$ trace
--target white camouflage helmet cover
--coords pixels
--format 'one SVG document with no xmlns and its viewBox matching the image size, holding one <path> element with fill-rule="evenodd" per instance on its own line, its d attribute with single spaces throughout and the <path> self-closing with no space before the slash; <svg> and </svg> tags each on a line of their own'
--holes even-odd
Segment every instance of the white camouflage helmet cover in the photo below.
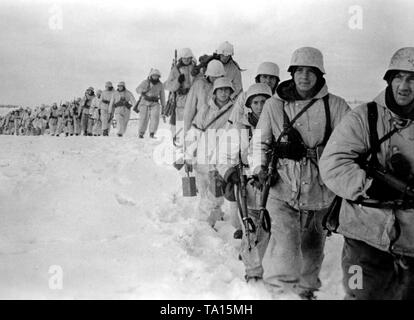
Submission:
<svg viewBox="0 0 414 320">
<path fill-rule="evenodd" d="M 161 77 L 161 74 L 159 70 L 154 68 L 153 67 L 150 71 L 149 76 L 150 77 L 153 75 L 159 75 L 157 76 Z"/>
<path fill-rule="evenodd" d="M 272 96 L 272 92 L 270 88 L 267 84 L 261 83 L 254 83 L 248 88 L 246 98 L 246 103 L 250 97 L 258 95 L 264 95 L 270 97 Z"/>
<path fill-rule="evenodd" d="M 222 54 L 225 56 L 233 56 L 234 54 L 234 48 L 232 44 L 227 41 L 221 43 L 217 49 L 216 52 L 218 54 Z"/>
<path fill-rule="evenodd" d="M 320 70 L 325 75 L 325 71 L 323 61 L 323 56 L 320 50 L 312 47 L 303 47 L 294 51 L 292 55 L 291 62 L 287 71 L 291 73 L 292 67 L 303 66 L 314 67 Z"/>
<path fill-rule="evenodd" d="M 208 64 L 205 73 L 206 76 L 217 77 L 221 77 L 225 75 L 225 72 L 223 64 L 219 61 L 215 59 L 212 59 Z"/>
<path fill-rule="evenodd" d="M 384 80 L 388 80 L 388 79 L 390 75 L 393 71 L 405 71 L 414 72 L 414 47 L 405 47 L 396 51 L 392 57 L 388 68 L 383 78 Z"/>
<path fill-rule="evenodd" d="M 191 49 L 189 48 L 183 48 L 179 50 L 178 55 L 178 59 L 187 58 L 194 58 L 194 56 Z"/>
<path fill-rule="evenodd" d="M 216 89 L 223 88 L 230 88 L 232 91 L 233 92 L 235 91 L 231 81 L 229 78 L 225 77 L 220 77 L 222 78 L 219 78 L 214 81 L 213 92 L 214 94 L 216 90 Z"/>
<path fill-rule="evenodd" d="M 256 75 L 269 75 L 279 77 L 279 73 L 280 73 L 279 67 L 276 63 L 270 62 L 263 62 L 258 67 Z"/>
</svg>

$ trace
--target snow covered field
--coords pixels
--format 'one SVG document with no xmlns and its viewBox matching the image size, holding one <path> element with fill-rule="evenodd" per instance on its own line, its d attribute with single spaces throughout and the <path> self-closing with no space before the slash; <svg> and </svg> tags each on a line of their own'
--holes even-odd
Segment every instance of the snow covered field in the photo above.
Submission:
<svg viewBox="0 0 414 320">
<path fill-rule="evenodd" d="M 98 137 L 0 136 L 0 299 L 270 299 L 297 299 L 292 295 L 274 295 L 262 284 L 246 284 L 244 280 L 244 267 L 238 259 L 239 240 L 232 239 L 234 230 L 227 215 L 225 221 L 217 223 L 217 233 L 196 216 L 196 198 L 183 198 L 181 194 L 181 177 L 175 169 L 166 165 L 157 165 L 153 160 L 153 152 L 168 140 L 136 139 L 136 122 L 132 122 L 125 138 Z M 317 294 L 319 299 L 342 299 L 340 259 L 342 244 L 341 236 L 333 236 L 327 239 L 326 254 L 321 276 L 324 286 Z M 51 289 L 48 284 L 53 276 L 51 266 L 59 266 L 63 272 L 62 289 Z"/>
</svg>

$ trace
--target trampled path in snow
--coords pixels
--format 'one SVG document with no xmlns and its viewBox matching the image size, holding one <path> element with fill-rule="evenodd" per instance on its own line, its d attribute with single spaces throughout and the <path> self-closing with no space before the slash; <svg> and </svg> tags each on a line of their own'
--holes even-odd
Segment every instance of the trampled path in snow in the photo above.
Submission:
<svg viewBox="0 0 414 320">
<path fill-rule="evenodd" d="M 274 295 L 262 284 L 246 284 L 244 280 L 244 266 L 238 259 L 239 241 L 232 238 L 234 230 L 227 214 L 225 221 L 217 222 L 217 233 L 196 215 L 197 198 L 182 198 L 181 177 L 175 169 L 165 164 L 156 164 L 153 154 L 168 140 L 163 138 L 137 140 L 133 122 L 126 137 L 58 137 L 42 136 L 32 137 L 0 136 L 0 299 L 297 299 L 293 294 Z M 318 299 L 340 299 L 344 296 L 341 284 L 340 255 L 343 240 L 338 235 L 327 239 L 326 255 L 321 276 L 324 285 L 318 295 Z M 53 287 L 56 265 L 62 273 L 61 289 Z"/>
</svg>

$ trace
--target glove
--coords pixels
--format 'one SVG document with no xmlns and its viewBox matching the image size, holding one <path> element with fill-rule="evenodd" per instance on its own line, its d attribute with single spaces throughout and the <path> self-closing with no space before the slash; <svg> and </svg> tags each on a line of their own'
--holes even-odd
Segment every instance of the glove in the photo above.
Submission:
<svg viewBox="0 0 414 320">
<path fill-rule="evenodd" d="M 239 174 L 238 176 L 238 171 L 236 167 L 231 167 L 225 172 L 224 177 L 224 181 L 229 184 L 238 184 L 240 181 Z"/>
<path fill-rule="evenodd" d="M 184 74 L 180 74 L 178 78 L 178 81 L 180 84 L 184 82 L 185 80 L 185 75 Z"/>
</svg>

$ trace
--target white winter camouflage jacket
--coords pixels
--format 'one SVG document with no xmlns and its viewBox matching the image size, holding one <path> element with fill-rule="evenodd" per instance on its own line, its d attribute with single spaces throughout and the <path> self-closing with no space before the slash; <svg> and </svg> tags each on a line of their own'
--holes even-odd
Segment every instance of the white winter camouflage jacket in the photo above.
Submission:
<svg viewBox="0 0 414 320">
<path fill-rule="evenodd" d="M 277 163 L 277 182 L 270 190 L 269 196 L 287 202 L 293 207 L 308 210 L 318 210 L 328 207 L 333 200 L 334 194 L 322 182 L 317 165 L 307 157 L 299 161 L 287 159 L 279 159 Z M 258 173 L 262 165 L 266 166 L 268 161 L 266 153 L 269 149 L 272 137 L 276 140 L 282 131 L 284 122 L 283 107 L 291 121 L 311 100 L 301 100 L 288 102 L 276 94 L 266 101 L 251 142 L 250 165 L 254 173 Z M 335 95 L 328 93 L 326 83 L 315 97 L 317 101 L 294 123 L 294 128 L 299 132 L 308 148 L 314 148 L 323 142 L 325 132 L 326 118 L 323 97 L 329 94 L 329 100 L 331 127 L 335 128 L 343 117 L 350 109 L 345 100 Z"/>
<path fill-rule="evenodd" d="M 370 149 L 369 134 L 369 127 L 367 113 L 367 104 L 363 104 L 350 112 L 334 131 L 323 153 L 320 163 L 320 171 L 324 182 L 334 192 L 345 199 L 356 200 L 360 197 L 367 198 L 366 192 L 371 185 L 372 179 L 366 176 L 366 172 L 355 162 L 358 156 L 365 153 Z M 381 250 L 387 251 L 392 240 L 396 239 L 395 217 L 397 217 L 402 233 L 394 245 L 393 252 L 414 256 L 414 209 L 403 210 L 370 208 L 365 206 L 360 206 L 347 201 L 343 201 L 339 217 L 339 225 L 338 232 L 349 238 L 360 240 Z M 414 168 L 414 123 L 411 122 L 408 127 L 395 134 L 388 140 L 382 143 L 380 151 L 377 155 L 380 165 L 385 165 L 386 159 L 390 156 L 392 147 L 396 146 Z M 385 90 L 374 100 L 377 104 L 378 113 L 377 130 L 379 139 L 387 133 L 392 130 L 392 123 L 395 116 L 385 105 Z"/>
</svg>

